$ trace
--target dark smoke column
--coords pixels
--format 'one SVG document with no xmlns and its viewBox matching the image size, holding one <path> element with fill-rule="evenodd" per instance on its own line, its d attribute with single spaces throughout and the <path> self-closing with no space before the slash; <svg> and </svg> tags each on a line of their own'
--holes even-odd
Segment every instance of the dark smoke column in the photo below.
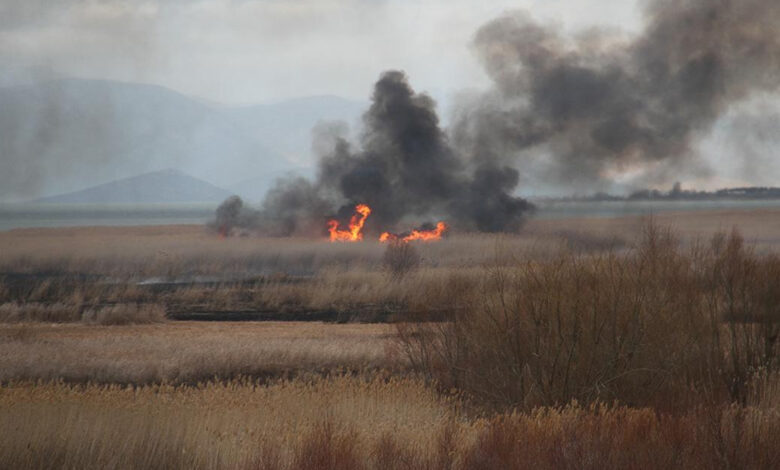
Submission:
<svg viewBox="0 0 780 470">
<path fill-rule="evenodd" d="M 456 229 L 490 231 L 515 230 L 520 227 L 530 204 L 512 194 L 518 183 L 518 172 L 494 159 L 484 159 L 478 154 L 465 158 L 463 153 L 452 147 L 446 134 L 440 127 L 434 101 L 428 95 L 414 92 L 403 71 L 384 72 L 375 85 L 371 105 L 363 117 L 364 127 L 357 147 L 340 138 L 320 158 L 317 182 L 310 184 L 299 180 L 295 182 L 279 182 L 269 193 L 263 205 L 264 221 L 278 229 L 278 220 L 284 220 L 284 234 L 296 233 L 298 227 L 324 226 L 322 220 L 334 214 L 348 216 L 359 203 L 369 204 L 373 213 L 366 223 L 367 232 L 377 234 L 383 231 L 396 229 L 395 225 L 403 220 L 420 221 L 443 217 Z"/>
</svg>

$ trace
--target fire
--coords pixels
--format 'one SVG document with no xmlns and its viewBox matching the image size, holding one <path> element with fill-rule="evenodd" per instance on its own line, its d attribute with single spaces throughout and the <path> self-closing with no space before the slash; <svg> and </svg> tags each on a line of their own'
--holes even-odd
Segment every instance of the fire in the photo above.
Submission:
<svg viewBox="0 0 780 470">
<path fill-rule="evenodd" d="M 439 240 L 442 238 L 442 234 L 449 228 L 444 222 L 438 222 L 435 229 L 426 231 L 427 230 L 413 230 L 407 235 L 403 237 L 399 237 L 398 235 L 387 232 L 382 233 L 379 240 L 383 242 L 399 240 L 403 242 L 407 242 L 416 240 L 429 241 Z"/>
<path fill-rule="evenodd" d="M 351 242 L 358 241 L 363 239 L 362 231 L 366 218 L 370 215 L 371 211 L 370 207 L 364 204 L 358 204 L 355 208 L 356 213 L 351 217 L 348 230 L 339 230 L 339 224 L 337 220 L 328 220 L 328 228 L 331 241 L 347 241 Z"/>
<path fill-rule="evenodd" d="M 348 230 L 340 230 L 338 221 L 334 219 L 327 222 L 330 237 L 330 241 L 352 242 L 364 240 L 362 230 L 367 218 L 372 212 L 370 207 L 365 204 L 358 204 L 355 208 L 356 213 L 351 217 Z M 438 222 L 435 229 L 431 230 L 412 230 L 408 235 L 402 236 L 388 232 L 382 233 L 379 239 L 380 242 L 396 241 L 407 242 L 417 240 L 427 241 L 440 240 L 444 232 L 448 230 L 448 226 L 443 222 Z"/>
</svg>

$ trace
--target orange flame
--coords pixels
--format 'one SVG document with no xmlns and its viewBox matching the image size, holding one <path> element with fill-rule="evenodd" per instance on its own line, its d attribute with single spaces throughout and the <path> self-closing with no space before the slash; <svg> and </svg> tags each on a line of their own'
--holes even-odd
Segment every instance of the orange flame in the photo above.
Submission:
<svg viewBox="0 0 780 470">
<path fill-rule="evenodd" d="M 349 225 L 349 230 L 339 230 L 338 228 L 339 224 L 337 220 L 328 220 L 328 228 L 331 241 L 347 241 L 351 242 L 358 241 L 363 239 L 362 231 L 366 218 L 370 215 L 371 211 L 370 207 L 364 204 L 358 204 L 355 208 L 357 213 L 351 217 Z"/>
<path fill-rule="evenodd" d="M 394 241 L 399 240 L 403 242 L 407 242 L 416 240 L 429 241 L 439 240 L 442 238 L 442 234 L 449 228 L 444 222 L 438 222 L 435 229 L 427 231 L 423 230 L 414 230 L 408 235 L 400 238 L 398 235 L 387 232 L 382 233 L 380 237 L 380 242 Z"/>
</svg>

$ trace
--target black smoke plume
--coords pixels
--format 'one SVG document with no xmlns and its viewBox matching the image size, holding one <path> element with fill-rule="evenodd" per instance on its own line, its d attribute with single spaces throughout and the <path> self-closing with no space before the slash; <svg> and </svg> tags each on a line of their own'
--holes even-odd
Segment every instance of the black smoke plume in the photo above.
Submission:
<svg viewBox="0 0 780 470">
<path fill-rule="evenodd" d="M 486 24 L 476 34 L 474 45 L 495 87 L 462 109 L 453 127 L 454 140 L 461 151 L 521 168 L 524 177 L 592 190 L 609 183 L 616 176 L 629 173 L 644 184 L 673 181 L 673 172 L 686 165 L 698 167 L 694 144 L 697 138 L 709 132 L 714 122 L 733 104 L 757 92 L 775 92 L 780 85 L 780 3 L 776 0 L 657 0 L 644 3 L 645 29 L 630 41 L 598 30 L 568 38 L 553 27 L 541 26 L 522 13 L 508 15 Z"/>
<path fill-rule="evenodd" d="M 371 105 L 363 117 L 364 128 L 357 146 L 338 136 L 320 136 L 331 145 L 318 142 L 313 147 L 326 149 L 320 157 L 317 180 L 313 183 L 301 178 L 279 181 L 268 193 L 262 207 L 260 225 L 266 232 L 277 234 L 315 234 L 324 230 L 326 220 L 332 216 L 346 222 L 358 203 L 368 204 L 373 211 L 366 224 L 366 232 L 372 234 L 395 229 L 399 223 L 419 223 L 441 218 L 457 228 L 486 231 L 513 230 L 519 228 L 531 204 L 511 194 L 518 182 L 517 170 L 486 161 L 475 166 L 455 150 L 440 125 L 433 100 L 428 95 L 415 93 L 403 72 L 389 71 L 382 74 L 375 85 Z"/>
<path fill-rule="evenodd" d="M 227 236 L 233 234 L 235 230 L 245 228 L 256 227 L 260 223 L 261 215 L 258 211 L 244 205 L 243 199 L 235 195 L 228 198 L 219 205 L 216 211 L 215 220 L 209 223 L 209 226 L 223 236 Z"/>
<path fill-rule="evenodd" d="M 400 222 L 443 218 L 455 228 L 485 231 L 507 231 L 519 228 L 532 205 L 513 194 L 523 182 L 565 185 L 568 190 L 598 190 L 619 178 L 630 177 L 635 185 L 673 182 L 683 168 L 707 171 L 696 155 L 695 144 L 731 106 L 759 92 L 775 92 L 780 86 L 780 0 L 653 0 L 644 3 L 645 28 L 631 39 L 596 30 L 570 37 L 553 27 L 540 25 L 521 13 L 506 15 L 483 26 L 475 35 L 474 46 L 495 86 L 460 107 L 448 132 L 441 129 L 432 98 L 414 92 L 402 71 L 384 72 L 375 86 L 371 106 L 364 116 L 364 131 L 356 146 L 334 134 L 313 147 L 326 150 L 321 154 L 317 181 L 281 181 L 267 196 L 259 219 L 264 230 L 280 234 L 320 232 L 328 216 L 335 215 L 345 222 L 357 203 L 367 203 L 374 209 L 366 225 L 368 233 L 395 229 Z"/>
</svg>

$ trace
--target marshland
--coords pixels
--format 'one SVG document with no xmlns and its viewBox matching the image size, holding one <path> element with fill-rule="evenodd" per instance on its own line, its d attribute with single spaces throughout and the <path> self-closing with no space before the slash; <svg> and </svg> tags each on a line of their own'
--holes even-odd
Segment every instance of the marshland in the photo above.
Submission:
<svg viewBox="0 0 780 470">
<path fill-rule="evenodd" d="M 0 469 L 478 470 L 773 469 L 780 468 L 780 12 L 778 0 L 609 0 L 243 1 L 1 0 L 0 5 Z"/>
<path fill-rule="evenodd" d="M 451 234 L 440 241 L 387 244 L 372 241 L 333 243 L 324 238 L 220 237 L 202 226 L 110 227 L 11 230 L 0 234 L 4 248 L 0 257 L 0 420 L 6 436 L 0 441 L 0 460 L 5 468 L 644 468 L 775 468 L 780 461 L 779 293 L 780 212 L 770 209 L 660 214 L 644 217 L 531 220 L 519 235 Z"/>
</svg>

